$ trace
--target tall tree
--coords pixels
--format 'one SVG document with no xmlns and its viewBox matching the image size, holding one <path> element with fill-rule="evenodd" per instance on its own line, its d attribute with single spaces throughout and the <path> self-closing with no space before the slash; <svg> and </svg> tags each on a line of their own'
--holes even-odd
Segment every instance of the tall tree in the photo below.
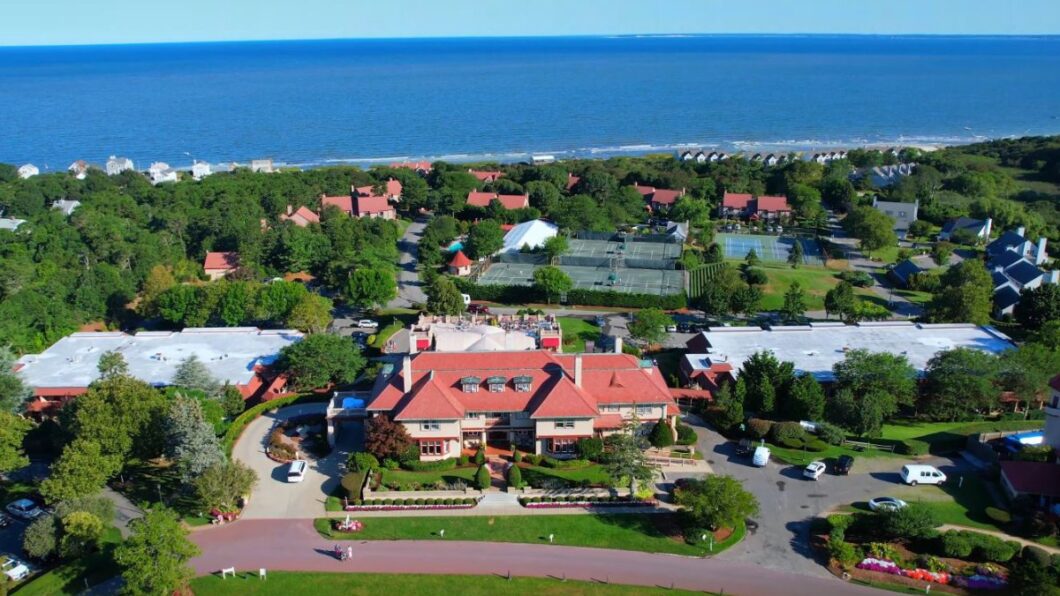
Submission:
<svg viewBox="0 0 1060 596">
<path fill-rule="evenodd" d="M 723 383 L 715 396 L 714 403 L 716 410 L 714 417 L 714 423 L 722 430 L 728 430 L 743 422 L 744 418 L 743 402 L 735 394 L 732 387 L 732 383 Z"/>
<path fill-rule="evenodd" d="M 105 456 L 116 456 L 118 464 L 115 472 L 122 467 L 129 458 L 151 459 L 162 453 L 162 437 L 158 431 L 168 406 L 165 399 L 158 390 L 139 380 L 126 376 L 117 376 L 94 382 L 87 392 L 62 409 L 60 417 L 68 435 L 74 439 L 83 439 L 96 443 Z"/>
<path fill-rule="evenodd" d="M 363 308 L 369 308 L 382 306 L 397 297 L 397 284 L 392 270 L 381 268 L 370 268 L 364 267 L 354 270 L 347 281 L 344 293 L 348 301 Z"/>
<path fill-rule="evenodd" d="M 859 239 L 861 248 L 872 251 L 888 246 L 895 246 L 897 242 L 897 237 L 894 231 L 894 219 L 870 206 L 860 206 L 851 210 L 842 222 L 844 229 L 854 237 Z"/>
<path fill-rule="evenodd" d="M 893 397 L 896 404 L 911 405 L 916 394 L 916 371 L 904 355 L 885 353 L 874 353 L 861 349 L 849 350 L 843 360 L 834 365 L 833 370 L 836 381 L 836 387 L 849 389 L 856 396 L 865 395 L 874 390 L 878 390 Z"/>
<path fill-rule="evenodd" d="M 569 241 L 565 235 L 557 235 L 546 239 L 543 245 L 543 251 L 547 256 L 550 263 L 557 258 L 569 251 Z"/>
<path fill-rule="evenodd" d="M 196 493 L 201 501 L 206 507 L 217 508 L 223 511 L 230 511 L 235 510 L 241 498 L 249 494 L 257 482 L 257 475 L 251 468 L 236 460 L 222 460 L 205 469 L 199 477 L 194 482 Z"/>
<path fill-rule="evenodd" d="M 781 311 L 782 316 L 788 321 L 796 321 L 802 318 L 806 310 L 805 295 L 798 281 L 793 281 L 784 295 L 784 299 Z"/>
<path fill-rule="evenodd" d="M 935 419 L 953 421 L 970 418 L 989 409 L 998 403 L 999 391 L 995 384 L 999 368 L 998 357 L 979 350 L 967 348 L 958 348 L 937 353 L 928 363 L 921 401 L 924 412 Z"/>
<path fill-rule="evenodd" d="M 474 259 L 490 256 L 502 248 L 504 243 L 504 233 L 497 221 L 492 219 L 487 219 L 481 221 L 469 230 L 467 246 L 468 256 Z"/>
<path fill-rule="evenodd" d="M 341 385 L 351 383 L 355 380 L 365 364 L 364 358 L 355 345 L 346 338 L 328 334 L 316 334 L 305 337 L 302 341 L 282 348 L 277 364 L 278 369 L 289 374 L 295 387 L 301 390 L 313 389 L 335 384 Z"/>
<path fill-rule="evenodd" d="M 604 452 L 602 458 L 606 472 L 615 486 L 623 480 L 627 481 L 631 494 L 636 494 L 638 483 L 649 483 L 653 478 L 655 467 L 647 458 L 645 450 L 648 446 L 647 442 L 639 433 L 640 421 L 635 419 L 626 423 L 622 432 L 612 434 L 604 439 Z"/>
<path fill-rule="evenodd" d="M 101 354 L 97 367 L 101 377 L 105 379 L 111 377 L 129 375 L 128 365 L 122 353 L 115 351 L 108 351 Z"/>
<path fill-rule="evenodd" d="M 544 266 L 536 269 L 533 275 L 534 285 L 541 293 L 545 295 L 547 302 L 551 305 L 551 300 L 569 291 L 573 288 L 573 282 L 569 276 L 562 270 L 557 267 L 551 266 Z"/>
<path fill-rule="evenodd" d="M 980 260 L 967 259 L 947 270 L 941 277 L 941 287 L 933 296 L 928 308 L 928 314 L 932 321 L 941 322 L 972 323 L 980 325 L 988 324 L 993 306 L 993 281 Z"/>
<path fill-rule="evenodd" d="M 212 374 L 207 366 L 200 360 L 196 354 L 191 354 L 181 361 L 176 370 L 171 381 L 171 385 L 201 391 L 209 395 L 215 395 L 219 392 L 221 385 Z"/>
<path fill-rule="evenodd" d="M 1048 382 L 1060 371 L 1060 347 L 1050 346 L 1036 342 L 1027 342 L 1013 350 L 1007 350 L 1000 355 L 999 362 L 1000 371 L 999 380 L 1002 388 L 1014 392 L 1020 399 L 1029 402 L 1039 399 L 1046 400 Z"/>
<path fill-rule="evenodd" d="M 864 437 L 876 437 L 880 435 L 883 422 L 897 410 L 896 400 L 893 396 L 881 390 L 874 389 L 857 396 L 848 388 L 842 388 L 833 393 L 829 400 L 826 415 L 830 421 L 841 426 L 856 435 Z"/>
<path fill-rule="evenodd" d="M 14 373 L 16 358 L 8 347 L 0 347 L 0 411 L 15 412 L 20 412 L 24 403 L 30 396 L 31 392 L 18 375 Z"/>
<path fill-rule="evenodd" d="M 306 294 L 293 306 L 286 320 L 288 326 L 307 333 L 321 333 L 325 331 L 332 320 L 332 314 L 333 302 L 328 298 L 314 294 Z"/>
<path fill-rule="evenodd" d="M 20 468 L 28 464 L 28 460 L 23 449 L 24 438 L 33 426 L 28 420 L 4 410 L 0 410 L 0 475 Z"/>
<path fill-rule="evenodd" d="M 696 527 L 717 530 L 723 528 L 734 528 L 748 517 L 759 515 L 759 504 L 755 496 L 744 488 L 739 480 L 731 476 L 721 475 L 712 475 L 700 480 L 691 480 L 675 491 L 675 502 L 686 511 Z"/>
<path fill-rule="evenodd" d="M 377 416 L 368 420 L 365 429 L 365 450 L 381 459 L 387 458 L 398 460 L 415 445 L 403 424 L 391 420 L 385 416 Z"/>
<path fill-rule="evenodd" d="M 467 309 L 460 291 L 451 279 L 444 275 L 436 277 L 426 288 L 427 302 L 427 309 L 430 313 L 440 315 L 460 315 Z"/>
<path fill-rule="evenodd" d="M 114 550 L 114 559 L 122 570 L 125 591 L 132 594 L 153 595 L 163 595 L 183 592 L 195 572 L 187 564 L 193 557 L 201 553 L 198 547 L 187 539 L 188 531 L 181 524 L 176 514 L 167 509 L 151 509 L 141 518 L 130 522 L 131 535 Z"/>
<path fill-rule="evenodd" d="M 185 483 L 189 483 L 210 467 L 225 460 L 219 442 L 212 426 L 206 422 L 199 401 L 178 394 L 172 404 L 164 426 L 166 437 L 166 456 L 175 461 Z"/>
<path fill-rule="evenodd" d="M 824 302 L 827 315 L 838 314 L 843 320 L 849 320 L 856 308 L 856 300 L 853 285 L 846 281 L 840 281 L 835 287 L 827 291 Z"/>
<path fill-rule="evenodd" d="M 120 470 L 122 463 L 118 455 L 105 453 L 98 442 L 85 439 L 76 439 L 66 446 L 58 459 L 52 467 L 50 476 L 41 483 L 40 491 L 48 503 L 54 504 L 62 501 L 96 493 L 105 485 L 106 481 Z"/>
<path fill-rule="evenodd" d="M 665 335 L 666 326 L 672 324 L 672 318 L 660 309 L 654 308 L 645 308 L 636 313 L 634 321 L 629 323 L 628 328 L 630 335 L 636 338 L 652 343 L 660 341 Z"/>
<path fill-rule="evenodd" d="M 825 394 L 819 382 L 810 374 L 803 374 L 796 379 L 784 409 L 788 418 L 794 420 L 818 421 L 823 420 L 825 405 Z"/>
<path fill-rule="evenodd" d="M 804 263 L 804 250 L 801 241 L 796 237 L 792 250 L 789 253 L 787 261 L 793 268 L 797 268 Z"/>
<path fill-rule="evenodd" d="M 1060 285 L 1054 284 L 1042 284 L 1036 288 L 1030 289 L 1024 289 L 1021 293 L 1021 298 L 1015 309 L 1015 317 L 1026 329 L 1031 330 L 1039 329 L 1048 322 L 1060 321 Z"/>
</svg>

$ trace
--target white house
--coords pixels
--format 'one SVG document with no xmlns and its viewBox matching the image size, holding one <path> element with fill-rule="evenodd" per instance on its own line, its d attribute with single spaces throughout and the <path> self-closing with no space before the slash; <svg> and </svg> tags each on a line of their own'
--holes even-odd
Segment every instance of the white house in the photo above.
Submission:
<svg viewBox="0 0 1060 596">
<path fill-rule="evenodd" d="M 275 171 L 274 164 L 272 159 L 257 159 L 251 161 L 250 166 L 251 171 L 258 173 L 272 173 Z"/>
<path fill-rule="evenodd" d="M 83 160 L 77 160 L 68 167 L 68 171 L 72 173 L 77 180 L 84 180 L 87 174 L 89 167 L 88 163 Z"/>
<path fill-rule="evenodd" d="M 18 174 L 21 179 L 27 179 L 31 177 L 35 176 L 39 174 L 39 169 L 35 165 L 31 164 L 24 164 L 18 168 Z"/>
<path fill-rule="evenodd" d="M 210 163 L 199 161 L 195 161 L 192 166 L 191 170 L 192 176 L 194 180 L 200 180 L 212 174 Z"/>
<path fill-rule="evenodd" d="M 56 201 L 52 204 L 52 208 L 61 211 L 65 216 L 69 217 L 81 204 L 81 202 L 76 200 L 61 199 Z"/>
<path fill-rule="evenodd" d="M 0 230 L 16 231 L 21 225 L 25 223 L 25 220 L 13 218 L 0 217 Z"/>
<path fill-rule="evenodd" d="M 177 171 L 164 162 L 153 162 L 148 170 L 148 175 L 151 181 L 155 185 L 167 182 L 176 182 L 180 179 Z"/>
<path fill-rule="evenodd" d="M 118 157 L 111 155 L 106 163 L 105 170 L 108 176 L 112 176 L 117 175 L 125 171 L 135 169 L 134 164 L 131 159 L 123 157 Z"/>
</svg>

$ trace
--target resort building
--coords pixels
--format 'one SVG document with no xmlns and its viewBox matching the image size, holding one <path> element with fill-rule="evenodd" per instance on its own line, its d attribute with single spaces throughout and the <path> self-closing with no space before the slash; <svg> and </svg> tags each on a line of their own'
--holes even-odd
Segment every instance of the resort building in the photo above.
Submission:
<svg viewBox="0 0 1060 596">
<path fill-rule="evenodd" d="M 512 252 L 518 252 L 525 248 L 532 250 L 541 248 L 548 239 L 557 235 L 559 230 L 557 226 L 553 223 L 538 219 L 525 222 L 514 226 L 504 235 L 504 244 L 501 252 L 505 253 Z"/>
<path fill-rule="evenodd" d="M 917 220 L 919 204 L 919 200 L 911 203 L 884 201 L 874 197 L 872 207 L 894 220 L 894 224 L 893 229 L 899 239 L 906 239 L 910 225 Z"/>
<path fill-rule="evenodd" d="M 245 399 L 272 399 L 286 393 L 286 378 L 270 373 L 269 366 L 276 360 L 282 348 L 302 340 L 303 334 L 295 330 L 262 330 L 255 327 L 233 328 L 188 328 L 181 331 L 140 332 L 134 335 L 121 332 L 78 332 L 63 338 L 41 353 L 20 357 L 15 367 L 17 373 L 32 390 L 34 399 L 28 405 L 29 412 L 37 414 L 50 414 L 68 400 L 85 393 L 90 385 L 99 378 L 98 364 L 102 354 L 115 350 L 125 358 L 131 376 L 157 387 L 169 385 L 180 363 L 194 354 L 220 383 L 228 383 L 239 389 Z"/>
<path fill-rule="evenodd" d="M 239 264 L 239 256 L 237 252 L 208 252 L 204 260 L 204 271 L 208 278 L 213 281 L 223 278 L 238 268 Z"/>
<path fill-rule="evenodd" d="M 417 322 L 413 323 L 410 328 L 400 330 L 393 335 L 383 348 L 384 353 L 413 353 L 427 351 L 452 352 L 482 352 L 536 350 L 561 351 L 562 335 L 558 322 L 553 315 L 471 315 L 453 316 L 421 314 Z"/>
<path fill-rule="evenodd" d="M 960 347 L 972 348 L 995 354 L 1014 348 L 1011 339 L 992 327 L 967 324 L 928 324 L 900 321 L 896 322 L 862 322 L 852 326 L 841 323 L 813 323 L 801 326 L 776 326 L 766 329 L 755 327 L 712 327 L 689 340 L 689 353 L 685 357 L 688 363 L 681 366 L 682 370 L 701 370 L 717 364 L 730 364 L 734 376 L 752 355 L 759 352 L 771 352 L 780 360 L 793 362 L 797 374 L 810 374 L 823 383 L 833 382 L 833 366 L 844 360 L 847 352 L 857 349 L 903 355 L 919 374 L 923 374 L 930 359 L 942 351 Z"/>
<path fill-rule="evenodd" d="M 1055 455 L 1060 452 L 1060 374 L 1050 381 L 1049 386 L 1051 397 L 1044 407 L 1045 419 L 1042 444 L 1053 447 L 1053 458 L 1048 462 L 1004 460 L 999 463 L 1001 485 L 1007 495 L 1011 499 L 1023 498 L 1043 509 L 1052 509 L 1054 514 L 1060 502 L 1060 462 Z"/>
<path fill-rule="evenodd" d="M 107 175 L 112 176 L 117 175 L 125 171 L 135 170 L 134 162 L 130 159 L 125 157 L 119 157 L 111 155 L 106 163 L 105 168 Z"/>
<path fill-rule="evenodd" d="M 351 217 L 362 218 L 366 217 L 393 220 L 397 217 L 395 208 L 388 202 L 387 197 L 361 193 L 366 189 L 370 194 L 372 187 L 351 188 L 350 196 L 333 196 L 321 195 L 321 210 L 325 209 L 330 206 L 336 207 Z"/>
<path fill-rule="evenodd" d="M 620 431 L 625 422 L 635 417 L 647 426 L 662 420 L 675 425 L 678 409 L 660 371 L 651 363 L 625 354 L 587 354 L 565 355 L 539 351 L 475 353 L 422 352 L 405 357 L 399 367 L 382 371 L 365 408 L 369 416 L 385 415 L 403 424 L 417 444 L 423 461 L 458 456 L 462 450 L 492 444 L 507 448 L 513 443 L 536 453 L 562 457 L 573 456 L 578 439 L 608 435 Z M 332 419 L 342 416 L 342 410 L 328 410 Z"/>
<path fill-rule="evenodd" d="M 401 182 L 393 178 L 389 178 L 380 186 L 383 190 L 382 196 L 388 200 L 394 202 L 400 202 L 403 189 Z M 357 187 L 353 187 L 353 194 L 359 196 L 368 197 L 377 196 L 375 193 L 375 187 L 371 185 Z"/>
<path fill-rule="evenodd" d="M 719 216 L 723 218 L 772 221 L 788 218 L 792 211 L 785 196 L 755 196 L 751 194 L 724 192 L 722 204 L 719 209 Z"/>
<path fill-rule="evenodd" d="M 509 210 L 529 208 L 529 198 L 528 194 L 516 195 L 505 195 L 489 192 L 471 191 L 468 195 L 466 204 L 470 206 L 484 208 L 489 207 L 493 201 L 499 202 L 502 207 Z"/>
<path fill-rule="evenodd" d="M 151 164 L 148 170 L 148 176 L 153 184 L 157 185 L 162 183 L 171 182 L 177 182 L 179 179 L 179 172 L 164 162 L 156 162 Z"/>
<path fill-rule="evenodd" d="M 18 174 L 19 178 L 23 179 L 27 179 L 40 174 L 39 168 L 32 164 L 24 164 L 18 168 Z"/>
<path fill-rule="evenodd" d="M 634 184 L 633 187 L 647 202 L 650 209 L 654 211 L 660 209 L 667 209 L 673 206 L 677 199 L 685 194 L 685 190 L 658 189 L 654 187 Z"/>
</svg>

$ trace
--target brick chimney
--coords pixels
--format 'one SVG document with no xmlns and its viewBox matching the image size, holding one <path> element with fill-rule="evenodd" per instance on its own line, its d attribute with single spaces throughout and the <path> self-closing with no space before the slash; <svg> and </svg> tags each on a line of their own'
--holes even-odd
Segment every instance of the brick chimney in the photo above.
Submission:
<svg viewBox="0 0 1060 596">
<path fill-rule="evenodd" d="M 582 355 L 579 354 L 575 356 L 574 365 L 574 382 L 576 386 L 581 387 L 582 385 L 582 368 L 583 364 L 582 359 Z"/>
<path fill-rule="evenodd" d="M 403 359 L 402 367 L 403 387 L 403 392 L 407 394 L 407 393 L 411 392 L 413 383 L 412 372 L 412 362 L 410 356 L 406 355 Z"/>
</svg>

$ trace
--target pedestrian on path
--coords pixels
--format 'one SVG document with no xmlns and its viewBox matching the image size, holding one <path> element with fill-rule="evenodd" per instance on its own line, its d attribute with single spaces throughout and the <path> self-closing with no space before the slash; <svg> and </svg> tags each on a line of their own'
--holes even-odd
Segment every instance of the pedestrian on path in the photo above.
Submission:
<svg viewBox="0 0 1060 596">
<path fill-rule="evenodd" d="M 352 560 L 353 551 L 352 546 L 348 546 L 347 549 L 347 558 L 351 560 Z"/>
</svg>

